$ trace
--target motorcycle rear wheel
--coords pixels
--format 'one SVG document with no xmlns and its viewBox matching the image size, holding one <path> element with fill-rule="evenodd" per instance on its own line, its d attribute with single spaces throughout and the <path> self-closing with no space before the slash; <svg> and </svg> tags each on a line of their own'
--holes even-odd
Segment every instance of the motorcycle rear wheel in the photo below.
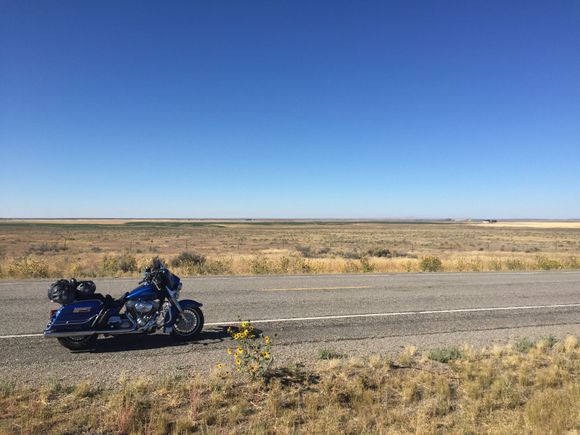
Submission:
<svg viewBox="0 0 580 435">
<path fill-rule="evenodd" d="M 58 337 L 57 339 L 61 345 L 70 350 L 85 350 L 93 347 L 96 342 L 97 338 L 97 333 L 92 335 L 86 336 Z"/>
</svg>

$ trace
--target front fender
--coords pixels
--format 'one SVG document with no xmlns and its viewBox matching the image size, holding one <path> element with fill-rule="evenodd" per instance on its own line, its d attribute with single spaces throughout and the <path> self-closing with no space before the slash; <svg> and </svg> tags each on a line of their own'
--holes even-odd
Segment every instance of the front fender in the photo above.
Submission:
<svg viewBox="0 0 580 435">
<path fill-rule="evenodd" d="M 193 300 L 179 300 L 179 304 L 183 307 L 188 306 L 193 306 L 199 308 L 200 308 L 204 305 L 203 304 Z"/>
<path fill-rule="evenodd" d="M 193 300 L 180 300 L 178 301 L 181 307 L 184 308 L 187 306 L 192 306 L 198 308 L 202 308 L 203 304 Z M 177 308 L 172 305 L 171 308 L 172 319 L 171 323 L 172 323 L 177 319 L 179 315 L 179 310 L 178 312 Z"/>
</svg>

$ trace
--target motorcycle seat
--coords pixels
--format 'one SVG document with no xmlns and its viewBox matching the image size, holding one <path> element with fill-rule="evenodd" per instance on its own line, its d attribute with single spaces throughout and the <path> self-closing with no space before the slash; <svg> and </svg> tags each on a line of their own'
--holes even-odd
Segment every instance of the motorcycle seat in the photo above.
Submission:
<svg viewBox="0 0 580 435">
<path fill-rule="evenodd" d="M 109 295 L 104 296 L 102 300 L 104 304 L 108 307 L 119 307 L 123 305 L 127 293 L 124 294 L 124 295 L 116 299 Z"/>
<path fill-rule="evenodd" d="M 114 299 L 111 295 L 104 295 L 100 293 L 95 293 L 88 296 L 77 295 L 77 300 L 98 300 L 102 302 L 106 307 L 115 307 L 123 305 L 125 297 L 126 297 L 127 293 L 126 293 L 118 299 Z"/>
</svg>

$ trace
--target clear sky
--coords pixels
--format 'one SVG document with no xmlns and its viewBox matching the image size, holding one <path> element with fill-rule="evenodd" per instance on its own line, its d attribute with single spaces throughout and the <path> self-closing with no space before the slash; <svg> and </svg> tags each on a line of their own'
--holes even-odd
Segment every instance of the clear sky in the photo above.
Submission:
<svg viewBox="0 0 580 435">
<path fill-rule="evenodd" d="M 580 218 L 580 1 L 477 0 L 437 1 L 141 1 L 0 0 L 0 217 L 267 217 L 356 218 L 417 217 Z"/>
</svg>

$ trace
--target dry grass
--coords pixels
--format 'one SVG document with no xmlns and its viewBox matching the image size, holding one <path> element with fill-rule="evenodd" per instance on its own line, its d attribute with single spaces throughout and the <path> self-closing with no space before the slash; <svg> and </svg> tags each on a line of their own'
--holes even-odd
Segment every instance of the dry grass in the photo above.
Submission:
<svg viewBox="0 0 580 435">
<path fill-rule="evenodd" d="M 580 221 L 501 221 L 493 224 L 493 226 L 502 227 L 536 228 L 571 229 L 580 229 Z M 475 223 L 471 225 L 483 226 L 487 226 L 490 224 L 484 223 Z"/>
<path fill-rule="evenodd" d="M 374 356 L 367 359 L 333 359 L 321 361 L 310 371 L 299 367 L 277 367 L 262 380 L 252 380 L 216 370 L 211 376 L 184 378 L 121 379 L 115 387 L 101 387 L 85 382 L 75 385 L 62 385 L 54 378 L 39 388 L 28 388 L 0 381 L 0 433 L 187 433 L 191 432 L 218 433 L 505 433 L 559 434 L 580 429 L 580 351 L 577 338 L 571 336 L 559 341 L 542 339 L 521 351 L 516 346 L 498 347 L 477 352 L 468 347 L 450 352 L 443 350 L 430 354 L 454 354 L 448 363 L 435 362 L 410 347 L 397 357 Z"/>
<path fill-rule="evenodd" d="M 133 276 L 154 256 L 160 256 L 169 262 L 185 251 L 201 254 L 207 259 L 203 265 L 176 267 L 181 275 L 212 274 L 415 272 L 429 269 L 421 268 L 424 257 L 436 257 L 441 260 L 440 271 L 491 271 L 573 269 L 580 267 L 580 228 L 554 223 L 556 227 L 545 227 L 546 222 L 520 227 L 504 227 L 498 224 L 354 222 L 329 222 L 153 221 L 54 221 L 36 222 L 1 221 L 0 226 L 0 277 L 31 278 L 68 276 L 89 277 L 126 275 Z"/>
</svg>

